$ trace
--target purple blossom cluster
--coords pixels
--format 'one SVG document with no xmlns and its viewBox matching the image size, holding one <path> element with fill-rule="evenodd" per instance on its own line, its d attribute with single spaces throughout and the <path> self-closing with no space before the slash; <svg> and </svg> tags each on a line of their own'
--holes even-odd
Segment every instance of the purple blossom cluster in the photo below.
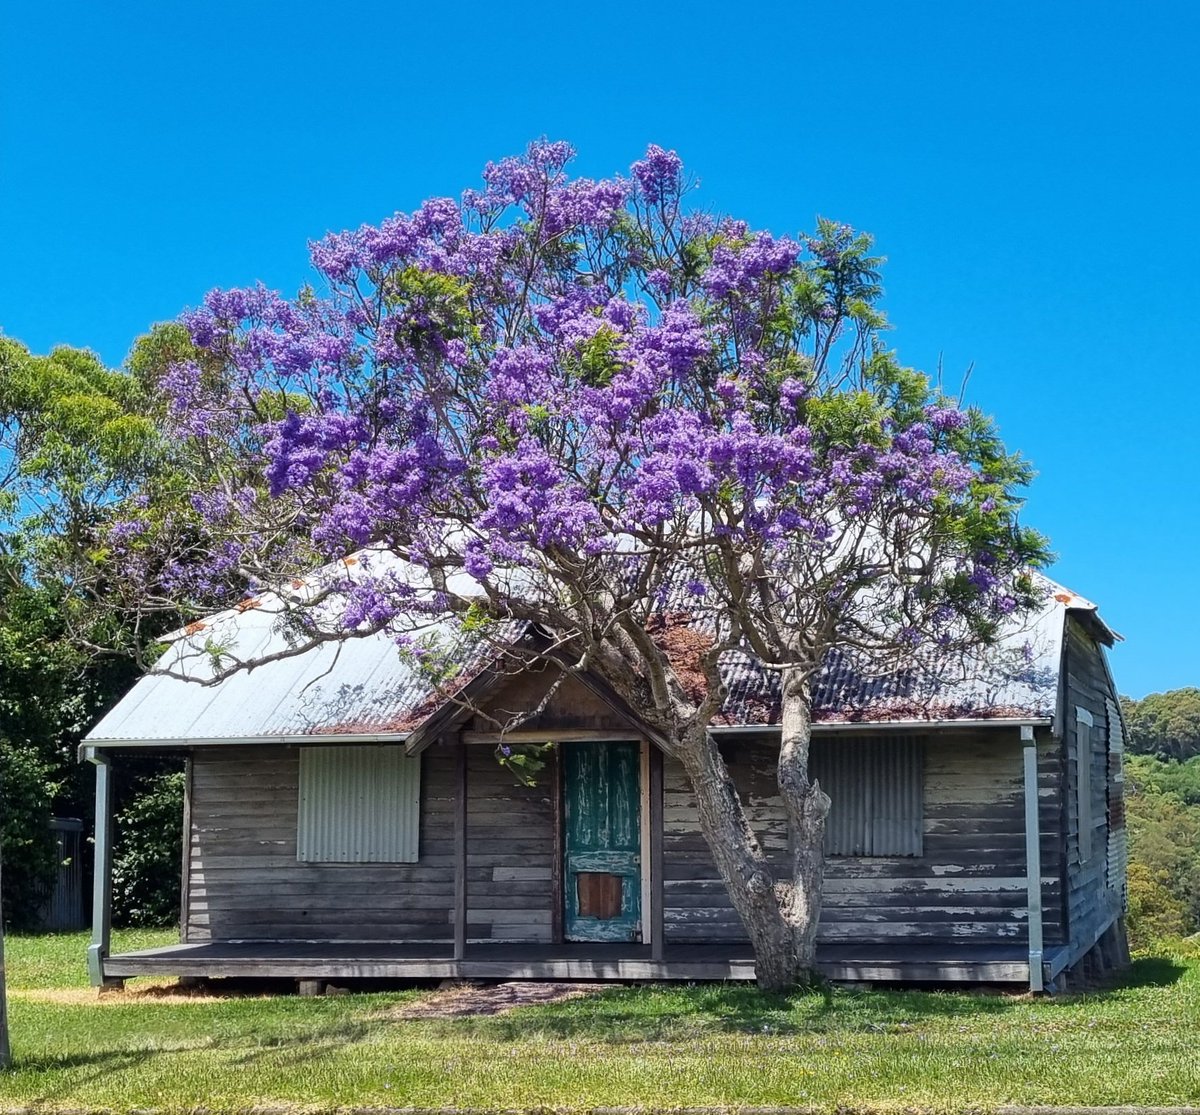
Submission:
<svg viewBox="0 0 1200 1115">
<path fill-rule="evenodd" d="M 702 283 L 708 294 L 717 299 L 724 299 L 734 294 L 752 296 L 761 280 L 767 277 L 780 277 L 790 272 L 797 263 L 802 249 L 800 243 L 787 239 L 777 240 L 766 232 L 752 237 L 745 244 L 725 243 L 716 246 Z"/>
<path fill-rule="evenodd" d="M 790 586 L 779 599 L 799 600 L 798 573 L 847 563 L 847 539 L 859 538 L 864 557 L 820 596 L 823 608 L 845 608 L 883 570 L 918 566 L 938 546 L 946 584 L 904 585 L 896 638 L 906 642 L 948 627 L 967 606 L 1004 616 L 1019 606 L 1011 581 L 1019 559 L 1004 482 L 990 475 L 964 410 L 929 387 L 920 406 L 895 402 L 893 365 L 876 349 L 839 349 L 836 340 L 850 320 L 842 272 L 870 270 L 861 239 L 846 226 L 823 223 L 820 235 L 791 239 L 681 208 L 686 186 L 679 156 L 653 145 L 625 177 L 595 181 L 569 177 L 570 146 L 544 141 L 485 168 L 482 188 L 312 243 L 312 261 L 327 287 L 286 299 L 262 287 L 214 292 L 184 318 L 198 357 L 173 367 L 165 381 L 179 438 L 232 445 L 258 462 L 262 496 L 232 498 L 219 470 L 201 480 L 193 507 L 215 538 L 234 537 L 203 574 L 219 581 L 279 534 L 278 501 L 293 508 L 290 528 L 328 557 L 381 540 L 432 566 L 456 568 L 485 583 L 503 569 L 606 559 L 624 538 L 657 539 L 679 559 L 681 537 L 704 535 Z M 403 594 L 359 585 L 349 592 L 346 625 L 383 623 Z M 688 595 L 708 606 L 715 596 L 703 578 L 680 574 Z"/>
</svg>

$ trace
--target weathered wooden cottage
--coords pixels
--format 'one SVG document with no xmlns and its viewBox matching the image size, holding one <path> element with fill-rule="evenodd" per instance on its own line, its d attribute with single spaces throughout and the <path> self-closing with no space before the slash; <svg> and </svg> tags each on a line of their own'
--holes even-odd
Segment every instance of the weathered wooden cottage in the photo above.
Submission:
<svg viewBox="0 0 1200 1115">
<path fill-rule="evenodd" d="M 96 869 L 90 971 L 96 984 L 144 975 L 209 976 L 251 975 L 315 981 L 363 978 L 750 979 L 754 959 L 709 855 L 683 771 L 641 722 L 596 680 L 583 675 L 562 685 L 535 721 L 503 742 L 557 743 L 536 786 L 522 786 L 497 762 L 495 722 L 442 699 L 384 635 L 322 646 L 204 686 L 169 675 L 211 676 L 211 641 L 251 660 L 287 646 L 277 615 L 261 602 L 193 626 L 87 737 L 84 752 L 97 771 Z M 832 798 L 818 961 L 836 979 L 928 982 L 1001 981 L 1043 988 L 1082 964 L 1122 954 L 1125 871 L 1121 715 L 1104 651 L 1116 638 L 1089 601 L 1052 585 L 1042 613 L 1008 636 L 1000 650 L 951 674 L 947 663 L 923 662 L 883 678 L 860 675 L 848 661 L 830 661 L 817 689 L 812 767 Z M 110 950 L 111 786 L 126 753 L 141 748 L 187 756 L 180 945 L 115 955 Z M 784 861 L 789 832 L 774 781 L 778 713 L 770 678 L 746 657 L 726 663 L 730 696 L 715 732 L 765 847 Z M 476 707 L 504 716 L 537 706 L 549 683 L 549 671 L 503 676 L 463 644 L 461 677 Z"/>
</svg>

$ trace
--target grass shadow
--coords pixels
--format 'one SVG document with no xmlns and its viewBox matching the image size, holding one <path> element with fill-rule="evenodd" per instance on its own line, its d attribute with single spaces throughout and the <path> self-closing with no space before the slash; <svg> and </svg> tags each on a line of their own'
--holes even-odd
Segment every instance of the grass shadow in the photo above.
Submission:
<svg viewBox="0 0 1200 1115">
<path fill-rule="evenodd" d="M 297 1066 L 337 1052 L 366 1039 L 377 1030 L 377 1024 L 360 1017 L 337 1019 L 326 1026 L 297 1028 L 264 1038 L 230 1062 L 236 1066 L 245 1066 L 267 1059 L 279 1067 Z"/>
<path fill-rule="evenodd" d="M 10 1067 L 16 1072 L 32 1071 L 40 1074 L 52 1071 L 95 1067 L 106 1072 L 131 1068 L 142 1063 L 160 1051 L 150 1050 L 127 1051 L 123 1050 L 106 1050 L 90 1052 L 81 1051 L 61 1054 L 46 1054 L 30 1055 L 20 1054 L 19 1047 Z"/>
<path fill-rule="evenodd" d="M 57 1097 L 75 1094 L 81 1088 L 109 1079 L 114 1075 L 134 1071 L 166 1050 L 137 1050 L 109 1050 L 51 1055 L 46 1054 L 30 1056 L 18 1054 L 13 1060 L 9 1071 L 15 1074 L 30 1073 L 38 1078 L 39 1101 L 53 1100 Z M 61 1087 L 54 1087 L 52 1075 L 55 1071 L 67 1073 Z"/>
<path fill-rule="evenodd" d="M 1132 990 L 1170 987 L 1178 983 L 1188 970 L 1188 966 L 1179 960 L 1168 956 L 1139 957 L 1125 970 L 1107 975 L 1090 984 L 1077 981 L 1069 984 L 1066 991 L 1053 997 L 1054 1002 L 1069 1003 L 1084 997 L 1098 1001 Z"/>
<path fill-rule="evenodd" d="M 850 989 L 826 987 L 787 994 L 763 993 L 750 985 L 730 984 L 659 985 L 614 988 L 589 997 L 520 1007 L 500 1015 L 459 1017 L 429 1023 L 448 1034 L 468 1031 L 499 1040 L 516 1041 L 537 1035 L 561 1038 L 581 1037 L 618 1044 L 687 1038 L 705 1033 L 824 1034 L 858 1032 L 902 1032 L 932 1018 L 972 1018 L 1007 1011 L 1018 1001 L 1013 995 L 935 991 Z"/>
<path fill-rule="evenodd" d="M 1177 983 L 1188 970 L 1187 965 L 1175 958 L 1163 956 L 1138 958 L 1134 960 L 1129 969 L 1119 976 L 1114 988 L 1166 987 Z"/>
</svg>

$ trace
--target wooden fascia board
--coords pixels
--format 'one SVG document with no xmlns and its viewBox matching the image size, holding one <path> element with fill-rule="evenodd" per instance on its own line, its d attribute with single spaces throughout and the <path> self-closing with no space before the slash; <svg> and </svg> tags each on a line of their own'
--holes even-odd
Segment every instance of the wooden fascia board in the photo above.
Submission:
<svg viewBox="0 0 1200 1115">
<path fill-rule="evenodd" d="M 603 701 L 622 719 L 641 736 L 649 740 L 662 750 L 670 752 L 673 748 L 667 737 L 646 723 L 637 715 L 611 686 L 593 673 L 585 671 L 575 674 L 579 681 Z"/>
<path fill-rule="evenodd" d="M 229 748 L 259 746 L 324 746 L 344 744 L 364 745 L 391 745 L 404 744 L 411 734 L 407 732 L 364 732 L 360 733 L 294 734 L 248 737 L 175 737 L 156 739 L 106 739 L 86 740 L 78 746 L 78 758 L 80 762 L 89 760 L 94 753 L 124 750 L 176 750 L 198 748 Z"/>
</svg>

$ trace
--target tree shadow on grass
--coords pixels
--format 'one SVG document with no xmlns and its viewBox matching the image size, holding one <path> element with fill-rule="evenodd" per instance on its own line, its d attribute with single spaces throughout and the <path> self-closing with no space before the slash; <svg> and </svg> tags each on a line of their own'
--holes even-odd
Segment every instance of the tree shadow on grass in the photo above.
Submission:
<svg viewBox="0 0 1200 1115">
<path fill-rule="evenodd" d="M 14 1057 L 10 1071 L 17 1076 L 28 1073 L 38 1078 L 38 1100 L 43 1101 L 80 1093 L 95 1083 L 111 1079 L 113 1075 L 133 1071 L 165 1051 L 148 1049 L 136 1050 L 110 1050 L 61 1054 L 23 1055 L 19 1053 Z M 56 1072 L 68 1072 L 61 1087 L 54 1087 L 52 1074 Z"/>
<path fill-rule="evenodd" d="M 340 1051 L 364 1040 L 377 1030 L 377 1025 L 359 1017 L 334 1020 L 325 1026 L 289 1028 L 288 1032 L 266 1036 L 229 1062 L 235 1066 L 244 1066 L 267 1060 L 280 1067 L 297 1066 Z"/>
<path fill-rule="evenodd" d="M 266 1061 L 283 1068 L 301 1065 L 323 1056 L 335 1054 L 366 1039 L 378 1030 L 378 1023 L 360 1013 L 348 1017 L 308 1019 L 292 1014 L 277 1020 L 279 1026 L 268 1031 L 239 1029 L 225 1033 L 195 1036 L 195 1040 L 172 1046 L 38 1054 L 16 1058 L 13 1067 L 17 1072 L 26 1072 L 41 1077 L 58 1072 L 66 1074 L 61 1087 L 45 1086 L 44 1095 L 48 1098 L 81 1094 L 93 1083 L 126 1073 L 136 1074 L 139 1068 L 164 1058 L 194 1057 L 216 1052 L 228 1052 L 230 1056 L 226 1064 L 235 1068 Z"/>
<path fill-rule="evenodd" d="M 428 1023 L 444 1034 L 470 1032 L 497 1040 L 514 1041 L 540 1034 L 563 1038 L 582 1037 L 619 1044 L 694 1037 L 704 1033 L 825 1034 L 859 1032 L 903 1032 L 931 1018 L 968 1018 L 1002 1013 L 1021 1000 L 1011 995 L 937 991 L 853 990 L 827 987 L 809 992 L 766 994 L 751 986 L 730 983 L 616 988 L 586 998 L 519 1008 L 498 1016 L 461 1018 Z"/>
</svg>

